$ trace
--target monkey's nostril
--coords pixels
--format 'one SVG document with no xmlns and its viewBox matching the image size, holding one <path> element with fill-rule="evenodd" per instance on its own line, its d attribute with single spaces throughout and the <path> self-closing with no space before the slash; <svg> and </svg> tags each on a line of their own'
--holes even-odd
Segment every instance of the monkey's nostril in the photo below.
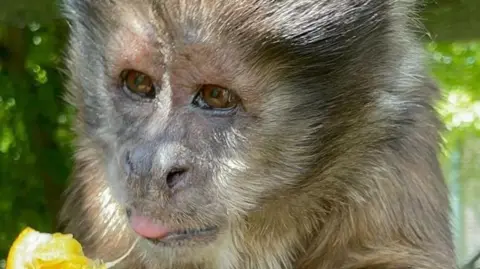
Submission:
<svg viewBox="0 0 480 269">
<path fill-rule="evenodd" d="M 167 175 L 166 180 L 167 185 L 169 188 L 173 188 L 185 178 L 186 173 L 186 169 L 180 168 L 176 169 L 172 169 Z"/>
</svg>

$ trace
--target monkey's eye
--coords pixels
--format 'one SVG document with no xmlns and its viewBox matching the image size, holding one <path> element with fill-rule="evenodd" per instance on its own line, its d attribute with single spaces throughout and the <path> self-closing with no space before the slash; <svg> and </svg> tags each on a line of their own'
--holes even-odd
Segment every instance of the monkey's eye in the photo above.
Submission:
<svg viewBox="0 0 480 269">
<path fill-rule="evenodd" d="M 237 96 L 231 91 L 225 88 L 215 85 L 202 85 L 199 90 L 198 93 L 194 99 L 193 104 L 200 107 L 204 109 L 216 109 L 227 110 L 235 108 L 237 105 L 239 100 Z"/>
<path fill-rule="evenodd" d="M 121 77 L 123 81 L 124 87 L 131 92 L 139 95 L 143 97 L 153 98 L 155 95 L 155 90 L 152 79 L 147 75 L 141 72 L 133 70 L 125 70 L 121 73 Z"/>
</svg>

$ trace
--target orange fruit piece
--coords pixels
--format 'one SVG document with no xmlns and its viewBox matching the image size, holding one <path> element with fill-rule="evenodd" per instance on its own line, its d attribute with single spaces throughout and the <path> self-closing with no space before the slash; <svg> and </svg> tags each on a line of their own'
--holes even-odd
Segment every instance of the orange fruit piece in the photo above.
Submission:
<svg viewBox="0 0 480 269">
<path fill-rule="evenodd" d="M 27 227 L 18 235 L 11 247 L 7 258 L 6 269 L 97 269 L 107 269 L 112 267 L 126 257 L 131 251 L 133 247 L 124 255 L 115 261 L 105 263 L 99 260 L 93 260 L 86 257 L 83 252 L 81 244 L 70 234 L 52 233 L 54 234 L 42 233 L 31 228 Z"/>
</svg>

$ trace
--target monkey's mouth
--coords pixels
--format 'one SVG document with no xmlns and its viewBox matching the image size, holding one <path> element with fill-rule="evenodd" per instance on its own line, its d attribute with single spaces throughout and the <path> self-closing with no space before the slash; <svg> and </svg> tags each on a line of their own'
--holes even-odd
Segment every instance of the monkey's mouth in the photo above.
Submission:
<svg viewBox="0 0 480 269">
<path fill-rule="evenodd" d="M 177 243 L 188 240 L 192 241 L 207 242 L 215 240 L 218 229 L 216 226 L 208 226 L 204 228 L 188 228 L 186 229 L 170 228 L 161 224 L 156 223 L 152 218 L 139 214 L 131 209 L 127 209 L 127 215 L 132 229 L 140 236 L 151 242 L 158 244 L 163 243 L 165 244 L 170 243 Z"/>
<path fill-rule="evenodd" d="M 158 244 L 179 241 L 193 240 L 206 241 L 210 241 L 215 239 L 217 232 L 217 227 L 207 227 L 209 228 L 194 229 L 190 229 L 170 232 L 165 236 L 161 238 L 146 238 L 150 241 L 156 244 Z"/>
</svg>

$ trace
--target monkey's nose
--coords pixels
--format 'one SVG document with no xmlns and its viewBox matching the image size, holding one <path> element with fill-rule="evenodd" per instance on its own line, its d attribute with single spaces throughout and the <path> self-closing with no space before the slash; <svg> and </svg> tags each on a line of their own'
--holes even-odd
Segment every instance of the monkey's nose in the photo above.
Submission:
<svg viewBox="0 0 480 269">
<path fill-rule="evenodd" d="M 152 166 L 152 159 L 154 154 L 150 148 L 146 145 L 142 145 L 132 150 L 126 152 L 126 155 L 124 161 L 124 169 L 128 174 L 132 173 L 139 176 L 144 177 L 148 176 L 151 170 Z"/>
<path fill-rule="evenodd" d="M 162 161 L 154 163 L 152 160 L 154 155 L 149 151 L 148 147 L 138 147 L 131 151 L 127 152 L 125 159 L 125 168 L 127 173 L 131 173 L 141 177 L 142 178 L 148 178 L 156 180 L 163 180 L 168 188 L 172 189 L 184 182 L 188 174 L 188 167 L 179 165 L 176 161 L 170 162 L 171 160 L 177 158 L 168 158 L 169 161 Z"/>
<path fill-rule="evenodd" d="M 185 183 L 192 173 L 192 155 L 189 151 L 181 150 L 177 147 L 173 146 L 159 146 L 153 142 L 137 145 L 126 152 L 124 160 L 125 166 L 125 170 L 128 174 L 135 175 L 138 179 L 145 180 L 152 180 L 160 184 L 169 189 L 180 187 L 185 184 Z"/>
</svg>

